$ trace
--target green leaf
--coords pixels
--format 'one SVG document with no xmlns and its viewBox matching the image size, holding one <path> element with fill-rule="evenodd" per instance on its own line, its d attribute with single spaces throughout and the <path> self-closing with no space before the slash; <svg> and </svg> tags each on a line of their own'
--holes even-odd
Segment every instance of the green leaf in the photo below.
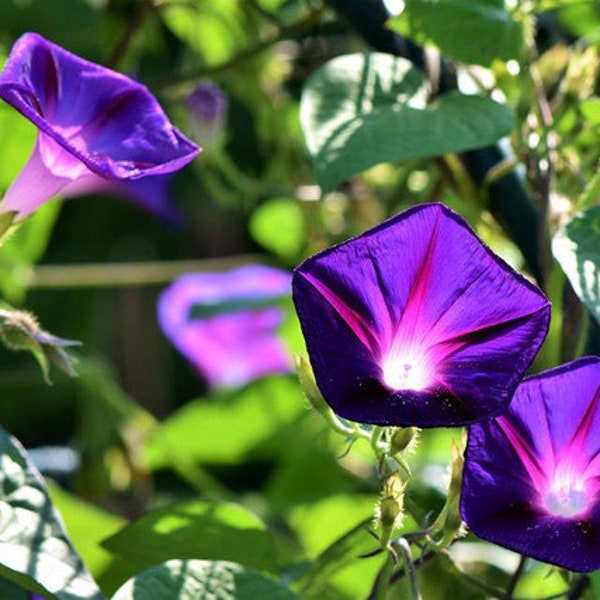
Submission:
<svg viewBox="0 0 600 600">
<path fill-rule="evenodd" d="M 555 235 L 552 246 L 553 252 L 570 282 L 577 295 L 600 324 L 600 206 L 596 206 L 578 214 L 561 230 Z"/>
<path fill-rule="evenodd" d="M 359 521 L 363 522 L 374 518 L 376 495 L 342 494 L 336 494 L 315 502 L 297 505 L 291 511 L 289 517 L 290 525 L 301 542 L 304 549 L 310 557 L 315 557 L 337 539 L 345 533 Z"/>
<path fill-rule="evenodd" d="M 331 61 L 314 74 L 307 82 L 301 99 L 301 120 L 309 151 L 313 159 L 317 178 L 325 193 L 354 175 L 382 162 L 427 158 L 466 150 L 487 145 L 510 133 L 515 123 L 510 110 L 486 97 L 461 95 L 457 93 L 442 96 L 430 105 L 426 105 L 426 84 L 422 75 L 409 61 L 384 54 L 373 53 L 342 56 Z"/>
<path fill-rule="evenodd" d="M 147 443 L 146 454 L 151 467 L 156 468 L 166 466 L 178 456 L 204 463 L 223 464 L 236 464 L 243 460 L 247 454 L 294 420 L 305 411 L 305 402 L 298 382 L 293 377 L 277 376 L 255 381 L 240 390 L 223 392 L 188 403 L 161 423 Z"/>
<path fill-rule="evenodd" d="M 585 100 L 580 103 L 579 108 L 581 112 L 586 119 L 592 126 L 596 126 L 600 125 L 600 98 L 596 97 L 592 97 L 592 98 Z"/>
<path fill-rule="evenodd" d="M 124 526 L 125 522 L 123 518 L 107 512 L 77 497 L 70 494 L 56 485 L 48 485 L 49 493 L 54 504 L 64 516 L 65 524 L 71 540 L 76 549 L 93 575 L 97 577 L 102 574 L 112 560 L 110 554 L 100 546 L 100 542 L 109 534 L 115 533 Z"/>
<path fill-rule="evenodd" d="M 174 558 L 189 559 L 229 560 L 242 563 L 259 570 L 275 571 L 275 556 L 271 538 L 260 519 L 242 507 L 234 504 L 203 501 L 190 501 L 152 512 L 134 522 L 103 542 L 102 546 L 122 560 L 140 569 Z"/>
<path fill-rule="evenodd" d="M 71 544 L 64 529 L 60 516 L 52 504 L 42 479 L 18 441 L 0 429 L 0 575 L 30 590 L 44 593 L 59 600 L 89 599 L 100 600 L 103 596 Z"/>
<path fill-rule="evenodd" d="M 390 27 L 420 44 L 434 44 L 445 54 L 454 59 L 466 63 L 489 66 L 494 59 L 508 60 L 520 58 L 523 52 L 525 28 L 521 22 L 513 20 L 507 11 L 503 0 L 406 0 L 405 9 L 400 15 L 390 20 Z"/>
<path fill-rule="evenodd" d="M 267 201 L 260 206 L 252 213 L 249 223 L 249 231 L 253 238 L 266 249 L 284 258 L 291 258 L 297 256 L 301 251 L 305 243 L 305 237 L 306 233 L 303 213 L 298 200 L 286 198 L 275 198 Z"/>
<path fill-rule="evenodd" d="M 222 0 L 217 3 L 211 3 L 200 0 L 191 0 L 191 2 L 181 4 L 173 3 L 164 6 L 159 13 L 165 24 L 175 35 L 201 56 L 207 65 L 219 64 L 227 61 L 243 43 L 246 37 L 246 33 L 243 27 L 242 8 L 236 0 Z"/>
<path fill-rule="evenodd" d="M 361 523 L 337 540 L 321 553 L 306 572 L 295 582 L 293 587 L 298 590 L 302 597 L 316 597 L 322 590 L 327 588 L 332 577 L 353 562 L 360 559 L 360 556 L 370 553 L 377 548 L 378 542 L 367 532 L 373 519 L 369 519 Z"/>
<path fill-rule="evenodd" d="M 112 600 L 193 600 L 213 598 L 219 600 L 293 600 L 298 597 L 277 581 L 233 562 L 192 560 L 187 561 L 173 560 L 151 568 L 127 582 L 117 591 Z"/>
<path fill-rule="evenodd" d="M 11 302 L 18 303 L 22 301 L 33 274 L 33 266 L 42 258 L 50 239 L 51 234 L 60 211 L 61 203 L 56 201 L 52 201 L 43 205 L 30 217 L 14 228 L 14 232 L 9 232 L 8 237 L 0 242 L 0 290 L 5 298 Z M 0 224 L 0 232 L 2 229 L 2 224 Z"/>
</svg>

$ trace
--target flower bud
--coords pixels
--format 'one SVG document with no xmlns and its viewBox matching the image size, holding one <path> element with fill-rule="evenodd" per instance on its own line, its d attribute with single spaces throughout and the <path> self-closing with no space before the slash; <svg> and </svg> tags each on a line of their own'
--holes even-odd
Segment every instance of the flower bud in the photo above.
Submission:
<svg viewBox="0 0 600 600">
<path fill-rule="evenodd" d="M 390 444 L 390 449 L 389 454 L 393 456 L 404 451 L 409 452 L 413 450 L 417 440 L 418 428 L 414 427 L 407 427 L 405 428 L 396 428 L 391 435 Z"/>
<path fill-rule="evenodd" d="M 311 365 L 307 357 L 297 354 L 294 358 L 297 372 L 300 383 L 308 400 L 316 411 L 329 420 L 331 414 L 331 410 L 329 406 L 324 400 L 320 391 L 317 386 Z"/>
<path fill-rule="evenodd" d="M 225 128 L 228 104 L 228 98 L 221 88 L 217 84 L 210 82 L 203 82 L 196 87 L 187 98 L 187 105 L 189 113 L 189 122 L 191 134 L 195 141 L 206 149 L 215 145 L 220 139 Z"/>
<path fill-rule="evenodd" d="M 448 546 L 457 537 L 462 535 L 463 523 L 459 508 L 464 462 L 463 452 L 465 443 L 463 435 L 463 441 L 459 444 L 453 440 L 451 450 L 450 482 L 448 488 L 448 493 L 445 505 L 439 515 L 432 527 L 432 536 L 438 538 L 437 545 L 441 548 Z"/>
<path fill-rule="evenodd" d="M 387 545 L 391 537 L 394 530 L 400 527 L 404 516 L 403 509 L 405 485 L 397 471 L 389 476 L 385 481 L 381 496 L 376 508 L 376 522 L 381 528 L 381 543 L 382 547 Z"/>
<path fill-rule="evenodd" d="M 59 338 L 41 329 L 35 316 L 29 312 L 0 307 L 0 338 L 6 347 L 10 350 L 20 351 L 25 350 L 31 352 L 39 363 L 45 379 L 49 384 L 49 364 L 53 363 L 70 375 L 75 375 L 73 364 L 73 358 L 66 352 L 65 347 L 79 345 L 80 342 Z"/>
</svg>

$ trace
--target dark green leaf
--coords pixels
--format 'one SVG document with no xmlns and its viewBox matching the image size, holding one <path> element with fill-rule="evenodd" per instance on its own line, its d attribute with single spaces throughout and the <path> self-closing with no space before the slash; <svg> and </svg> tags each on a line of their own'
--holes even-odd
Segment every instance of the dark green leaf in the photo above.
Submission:
<svg viewBox="0 0 600 600">
<path fill-rule="evenodd" d="M 405 9 L 401 14 L 390 21 L 390 26 L 400 33 L 413 39 L 420 44 L 435 44 L 443 53 L 456 60 L 472 64 L 490 65 L 494 59 L 508 60 L 520 58 L 524 47 L 524 25 L 512 19 L 507 11 L 503 0 L 406 0 Z"/>
<path fill-rule="evenodd" d="M 51 502 L 41 477 L 28 458 L 25 451 L 16 440 L 0 428 L 0 575 L 30 590 L 46 593 L 51 597 L 60 600 L 91 599 L 100 600 L 103 596 L 71 544 L 63 527 L 62 520 Z"/>
<path fill-rule="evenodd" d="M 600 324 L 600 205 L 579 213 L 554 237 L 552 248 L 554 254 L 568 278 L 577 295 Z"/>
<path fill-rule="evenodd" d="M 301 105 L 301 119 L 309 150 L 314 162 L 317 178 L 325 192 L 354 175 L 382 162 L 426 158 L 471 149 L 492 143 L 512 130 L 514 123 L 511 111 L 486 97 L 451 94 L 439 97 L 434 103 L 426 106 L 426 92 L 424 78 L 407 60 L 375 53 L 343 56 L 330 61 L 310 78 L 303 93 Z"/>
<path fill-rule="evenodd" d="M 229 560 L 242 563 L 259 570 L 274 571 L 275 567 L 274 550 L 270 536 L 262 522 L 254 515 L 239 505 L 202 501 L 191 501 L 149 513 L 106 540 L 101 544 L 120 559 L 140 569 L 174 558 L 189 559 Z"/>
<path fill-rule="evenodd" d="M 196 600 L 213 598 L 219 600 L 293 600 L 298 597 L 277 581 L 234 562 L 193 560 L 187 561 L 173 560 L 151 568 L 126 583 L 117 591 L 112 600 Z"/>
</svg>

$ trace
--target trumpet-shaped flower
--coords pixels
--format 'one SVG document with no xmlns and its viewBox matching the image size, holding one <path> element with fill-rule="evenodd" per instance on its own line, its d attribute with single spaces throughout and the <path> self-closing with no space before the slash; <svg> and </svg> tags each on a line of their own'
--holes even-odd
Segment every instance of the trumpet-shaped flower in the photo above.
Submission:
<svg viewBox="0 0 600 600">
<path fill-rule="evenodd" d="M 196 368 L 211 386 L 218 387 L 241 386 L 256 378 L 270 374 L 290 372 L 292 368 L 290 357 L 276 331 L 285 318 L 281 307 L 276 305 L 278 300 L 289 294 L 291 277 L 288 272 L 265 266 L 249 265 L 224 273 L 199 273 L 183 275 L 161 294 L 158 305 L 159 322 L 162 329 L 176 347 Z"/>
<path fill-rule="evenodd" d="M 0 77 L 0 96 L 33 122 L 40 131 L 31 157 L 7 191 L 0 205 L 0 212 L 15 212 L 17 219 L 23 219 L 55 194 L 73 195 L 86 191 L 118 191 L 124 182 L 132 182 L 147 176 L 165 175 L 179 169 L 191 161 L 200 150 L 172 125 L 156 100 L 146 87 L 118 73 L 83 59 L 33 33 L 27 33 L 16 42 Z M 135 189 L 129 195 L 139 196 L 140 190 Z"/>
<path fill-rule="evenodd" d="M 462 517 L 476 535 L 525 555 L 575 571 L 588 572 L 600 567 L 600 357 L 587 357 L 524 380 L 519 386 L 507 411 L 493 420 L 471 425 L 466 451 L 461 506 Z"/>
<path fill-rule="evenodd" d="M 424 427 L 461 425 L 493 416 L 506 407 L 517 385 L 536 354 L 546 334 L 551 307 L 543 294 L 480 242 L 463 219 L 442 204 L 426 204 L 409 209 L 360 236 L 311 257 L 294 270 L 293 295 L 318 386 L 333 410 L 347 419 L 374 424 Z"/>
</svg>

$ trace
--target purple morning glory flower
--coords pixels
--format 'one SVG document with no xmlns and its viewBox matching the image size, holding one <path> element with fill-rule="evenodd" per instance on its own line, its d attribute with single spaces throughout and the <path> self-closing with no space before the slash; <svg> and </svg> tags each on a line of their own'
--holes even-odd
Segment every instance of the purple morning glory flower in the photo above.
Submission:
<svg viewBox="0 0 600 600">
<path fill-rule="evenodd" d="M 471 426 L 466 450 L 460 514 L 474 533 L 480 537 L 531 557 L 575 571 L 589 572 L 600 568 L 600 357 L 587 357 L 524 380 L 519 386 L 507 411 L 495 419 Z"/>
<path fill-rule="evenodd" d="M 193 364 L 212 387 L 233 387 L 243 385 L 254 379 L 270 374 L 291 372 L 292 368 L 290 357 L 276 331 L 285 318 L 282 309 L 273 303 L 290 293 L 291 276 L 288 272 L 267 266 L 248 265 L 223 273 L 199 273 L 183 275 L 161 294 L 158 305 L 158 315 L 161 328 L 180 352 Z"/>
<path fill-rule="evenodd" d="M 33 122 L 40 130 L 33 152 L 26 165 L 7 191 L 0 205 L 0 212 L 17 212 L 17 219 L 23 219 L 48 199 L 60 192 L 68 196 L 82 192 L 117 190 L 126 182 L 133 182 L 147 176 L 161 176 L 179 169 L 191 161 L 199 152 L 199 148 L 172 125 L 156 100 L 146 87 L 118 73 L 83 59 L 33 33 L 27 33 L 16 42 L 0 77 L 0 96 Z"/>
<path fill-rule="evenodd" d="M 408 210 L 357 237 L 309 258 L 294 271 L 293 295 L 318 387 L 333 410 L 343 417 L 360 422 L 387 425 L 428 427 L 462 425 L 496 415 L 507 406 L 517 385 L 536 354 L 546 334 L 550 315 L 550 304 L 543 294 L 481 243 L 461 217 L 441 204 L 424 204 Z"/>
</svg>

